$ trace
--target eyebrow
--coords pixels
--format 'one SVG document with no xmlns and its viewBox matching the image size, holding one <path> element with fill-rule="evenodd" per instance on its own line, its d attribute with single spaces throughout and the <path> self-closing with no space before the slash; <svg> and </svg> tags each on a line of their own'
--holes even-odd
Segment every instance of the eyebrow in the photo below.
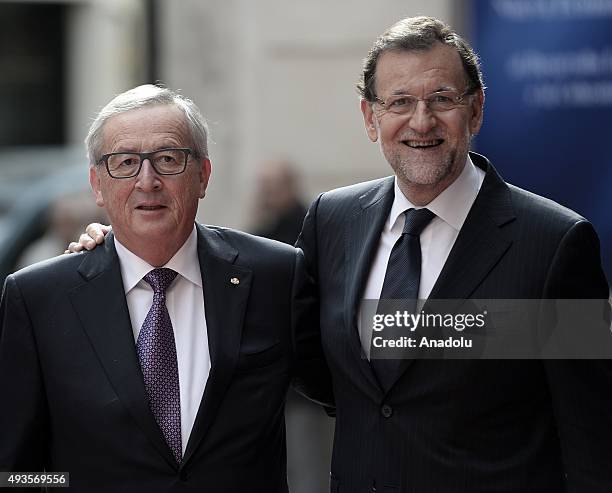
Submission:
<svg viewBox="0 0 612 493">
<path fill-rule="evenodd" d="M 427 92 L 427 94 L 433 94 L 438 92 L 447 91 L 457 91 L 457 89 L 456 88 L 451 86 L 441 85 L 436 89 L 432 91 Z M 411 93 L 403 89 L 397 89 L 393 91 L 392 90 L 391 95 L 411 95 Z"/>
<path fill-rule="evenodd" d="M 166 149 L 183 148 L 189 147 L 190 146 L 173 144 L 169 144 L 167 145 L 162 145 L 158 146 L 154 149 L 146 150 L 138 150 L 134 147 L 130 147 L 120 148 L 116 151 L 113 151 L 113 153 L 130 153 L 134 154 L 147 153 L 157 152 L 157 151 Z"/>
</svg>

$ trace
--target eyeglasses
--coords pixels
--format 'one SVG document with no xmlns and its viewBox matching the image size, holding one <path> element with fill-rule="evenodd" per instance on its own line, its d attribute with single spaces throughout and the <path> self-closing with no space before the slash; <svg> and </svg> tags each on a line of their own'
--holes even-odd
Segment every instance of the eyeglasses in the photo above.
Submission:
<svg viewBox="0 0 612 493">
<path fill-rule="evenodd" d="M 189 148 L 167 148 L 151 152 L 143 153 L 132 153 L 120 152 L 105 154 L 99 159 L 99 164 L 103 162 L 106 166 L 109 175 L 113 178 L 122 179 L 137 176 L 141 170 L 143 161 L 148 159 L 156 172 L 161 175 L 175 175 L 183 173 L 185 170 L 189 156 L 193 151 Z"/>
<path fill-rule="evenodd" d="M 412 115 L 416 109 L 419 101 L 423 101 L 429 110 L 436 113 L 441 112 L 445 112 L 466 104 L 466 96 L 470 94 L 473 90 L 469 89 L 460 95 L 457 91 L 440 91 L 430 94 L 423 98 L 419 98 L 415 96 L 407 94 L 400 94 L 391 96 L 385 100 L 380 99 L 376 97 L 374 104 L 378 104 L 385 112 L 389 112 L 400 115 Z"/>
</svg>

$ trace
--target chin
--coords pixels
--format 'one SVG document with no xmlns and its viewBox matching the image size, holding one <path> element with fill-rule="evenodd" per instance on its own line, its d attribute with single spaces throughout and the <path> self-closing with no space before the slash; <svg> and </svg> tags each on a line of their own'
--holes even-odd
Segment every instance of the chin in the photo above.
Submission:
<svg viewBox="0 0 612 493">
<path fill-rule="evenodd" d="M 156 224 L 152 223 L 146 224 L 134 224 L 129 232 L 136 237 L 143 237 L 149 240 L 154 240 L 158 241 L 161 239 L 170 237 L 176 233 L 176 227 L 174 226 L 163 224 Z"/>
<path fill-rule="evenodd" d="M 425 165 L 421 164 L 417 166 L 411 165 L 403 164 L 398 167 L 394 167 L 396 174 L 401 177 L 406 183 L 410 183 L 415 185 L 432 186 L 438 184 L 447 178 L 450 174 L 450 169 L 448 166 L 432 165 Z"/>
<path fill-rule="evenodd" d="M 441 156 L 436 155 L 424 156 L 420 159 L 413 156 L 408 157 L 397 155 L 391 155 L 388 160 L 396 174 L 406 183 L 425 186 L 435 186 L 445 181 L 457 171 L 454 156 L 445 155 Z"/>
</svg>

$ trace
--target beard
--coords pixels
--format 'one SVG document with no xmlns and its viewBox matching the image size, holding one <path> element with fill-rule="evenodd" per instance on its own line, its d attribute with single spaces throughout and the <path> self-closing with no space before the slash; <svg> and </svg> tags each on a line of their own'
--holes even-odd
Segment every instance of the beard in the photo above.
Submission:
<svg viewBox="0 0 612 493">
<path fill-rule="evenodd" d="M 460 174 L 466 162 L 470 145 L 471 135 L 467 132 L 464 138 L 459 139 L 453 144 L 443 135 L 427 136 L 433 140 L 440 139 L 444 141 L 438 146 L 426 149 L 411 148 L 407 145 L 396 141 L 390 145 L 384 145 L 380 142 L 381 151 L 400 181 L 407 185 L 419 186 L 436 189 L 440 192 L 450 185 Z M 408 140 L 412 136 L 406 135 L 400 140 Z"/>
<path fill-rule="evenodd" d="M 418 156 L 418 150 L 414 156 L 408 156 L 404 153 L 395 151 L 393 152 L 383 152 L 387 160 L 397 176 L 403 182 L 409 184 L 434 186 L 442 182 L 454 173 L 458 168 L 459 163 L 456 162 L 457 156 L 456 150 L 441 154 L 435 153 L 428 155 Z"/>
</svg>

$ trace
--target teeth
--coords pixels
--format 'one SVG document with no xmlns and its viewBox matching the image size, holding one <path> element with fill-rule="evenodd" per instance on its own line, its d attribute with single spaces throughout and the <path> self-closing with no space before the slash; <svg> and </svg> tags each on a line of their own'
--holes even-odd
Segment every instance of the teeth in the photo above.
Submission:
<svg viewBox="0 0 612 493">
<path fill-rule="evenodd" d="M 406 144 L 412 147 L 427 147 L 436 145 L 440 142 L 438 140 L 422 141 L 415 141 L 410 140 L 406 141 Z"/>
</svg>

